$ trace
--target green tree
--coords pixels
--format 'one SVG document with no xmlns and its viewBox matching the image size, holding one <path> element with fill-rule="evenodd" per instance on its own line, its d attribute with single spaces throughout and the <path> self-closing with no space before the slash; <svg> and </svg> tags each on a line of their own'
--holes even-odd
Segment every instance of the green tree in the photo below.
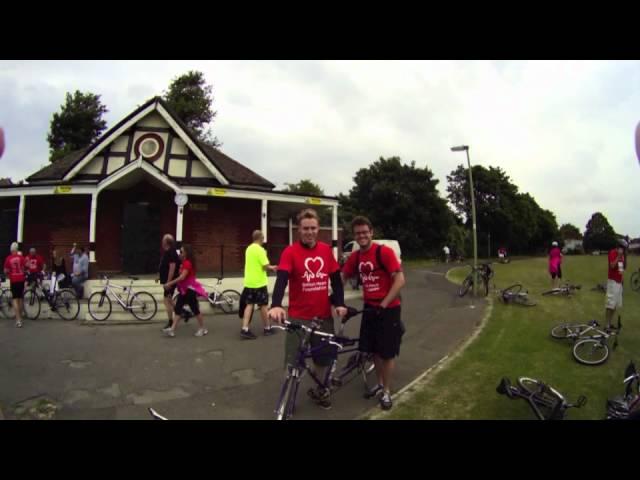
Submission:
<svg viewBox="0 0 640 480">
<path fill-rule="evenodd" d="M 493 251 L 500 246 L 504 246 L 514 253 L 531 253 L 542 250 L 557 234 L 557 223 L 553 213 L 540 207 L 532 196 L 527 193 L 519 193 L 518 188 L 501 168 L 474 165 L 473 170 L 478 240 L 478 250 L 480 254 L 487 251 L 488 236 L 490 233 Z M 471 207 L 468 176 L 468 169 L 460 165 L 446 177 L 448 181 L 447 189 L 448 198 L 456 212 L 463 218 L 467 228 L 471 230 Z"/>
<path fill-rule="evenodd" d="M 198 137 L 202 141 L 218 149 L 222 145 L 213 134 L 209 125 L 218 113 L 212 109 L 213 100 L 212 85 L 207 84 L 203 73 L 199 71 L 190 71 L 173 79 L 169 86 L 168 90 L 164 92 L 163 98 L 177 115 Z"/>
<path fill-rule="evenodd" d="M 72 94 L 66 92 L 65 103 L 60 107 L 60 111 L 53 114 L 47 139 L 50 150 L 50 161 L 53 162 L 73 151 L 87 147 L 99 137 L 106 128 L 106 121 L 101 118 L 109 110 L 100 102 L 100 96 L 89 92 L 84 93 L 77 90 Z"/>
<path fill-rule="evenodd" d="M 372 221 L 377 237 L 394 239 L 398 240 L 404 252 L 410 255 L 438 254 L 447 239 L 449 228 L 453 221 L 453 216 L 444 199 L 440 197 L 436 188 L 438 181 L 428 167 L 417 168 L 414 161 L 409 165 L 402 163 L 399 157 L 381 158 L 368 167 L 358 170 L 354 178 L 354 185 L 349 192 L 347 201 L 343 201 L 343 225 L 348 225 L 354 215 L 365 215 Z M 345 233 L 351 234 L 347 226 Z"/>
<path fill-rule="evenodd" d="M 585 251 L 596 250 L 606 250 L 612 248 L 616 243 L 617 236 L 613 228 L 609 223 L 606 217 L 601 212 L 596 212 L 591 217 L 586 226 L 583 243 Z"/>
<path fill-rule="evenodd" d="M 570 223 L 566 223 L 561 226 L 559 230 L 560 238 L 564 241 L 572 239 L 578 240 L 584 238 L 580 231 L 577 227 Z"/>
<path fill-rule="evenodd" d="M 286 187 L 285 186 L 284 191 L 301 194 L 321 196 L 325 196 L 323 189 L 318 185 L 313 182 L 309 179 L 303 179 L 296 183 L 285 183 Z"/>
</svg>

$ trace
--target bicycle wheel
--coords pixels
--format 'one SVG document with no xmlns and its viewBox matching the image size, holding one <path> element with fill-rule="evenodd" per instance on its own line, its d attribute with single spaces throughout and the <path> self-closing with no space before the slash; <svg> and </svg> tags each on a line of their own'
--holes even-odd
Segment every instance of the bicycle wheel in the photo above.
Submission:
<svg viewBox="0 0 640 480">
<path fill-rule="evenodd" d="M 458 293 L 459 297 L 464 297 L 467 293 L 471 287 L 473 283 L 473 279 L 471 274 L 465 278 L 465 279 L 459 289 Z"/>
<path fill-rule="evenodd" d="M 553 289 L 544 292 L 543 291 L 541 295 L 545 296 L 554 295 L 561 293 L 561 290 L 559 289 Z"/>
<path fill-rule="evenodd" d="M 632 290 L 636 291 L 640 291 L 640 272 L 637 271 L 637 272 L 632 273 L 630 281 Z"/>
<path fill-rule="evenodd" d="M 585 339 L 576 343 L 573 348 L 573 354 L 575 359 L 580 363 L 587 365 L 599 365 L 604 363 L 608 359 L 609 351 L 607 344 L 595 339 Z"/>
<path fill-rule="evenodd" d="M 555 410 L 555 408 L 559 402 L 563 402 L 564 398 L 554 389 L 544 384 L 538 380 L 526 377 L 520 377 L 517 381 L 519 387 L 523 393 L 530 397 L 545 419 L 550 419 Z"/>
<path fill-rule="evenodd" d="M 31 320 L 34 320 L 38 318 L 41 310 L 41 306 L 40 299 L 34 290 L 27 290 L 24 294 L 23 301 L 23 305 L 25 317 Z"/>
<path fill-rule="evenodd" d="M 219 305 L 223 312 L 228 314 L 231 313 L 237 313 L 239 309 L 240 299 L 241 295 L 237 290 L 229 289 L 225 290 L 221 293 Z"/>
<path fill-rule="evenodd" d="M 590 326 L 585 324 L 569 323 L 566 323 L 555 326 L 551 331 L 551 337 L 558 339 L 564 339 L 575 334 L 579 337 L 586 329 L 590 328 Z"/>
<path fill-rule="evenodd" d="M 76 319 L 80 310 L 80 303 L 74 291 L 70 289 L 63 289 L 56 293 L 55 304 L 55 311 L 63 320 L 71 321 Z"/>
<path fill-rule="evenodd" d="M 0 308 L 4 316 L 10 319 L 15 319 L 15 312 L 13 306 L 13 301 L 12 303 L 13 298 L 10 289 L 6 289 L 1 292 L 0 297 Z"/>
<path fill-rule="evenodd" d="M 147 321 L 154 317 L 157 311 L 157 303 L 154 297 L 149 292 L 141 291 L 133 295 L 129 304 L 130 310 L 136 319 Z"/>
<path fill-rule="evenodd" d="M 536 306 L 537 303 L 529 298 L 528 296 L 524 295 L 517 295 L 515 298 L 515 303 L 519 304 L 520 305 L 529 307 L 534 306 Z"/>
<path fill-rule="evenodd" d="M 293 408 L 294 397 L 293 393 L 295 388 L 296 379 L 292 374 L 285 379 L 285 382 L 281 390 L 281 395 L 275 411 L 277 420 L 287 420 L 291 415 Z"/>
<path fill-rule="evenodd" d="M 107 319 L 110 315 L 112 311 L 112 306 L 110 298 L 106 294 L 103 290 L 102 292 L 95 292 L 89 297 L 88 306 L 88 311 L 93 320 L 98 321 L 103 321 Z"/>
<path fill-rule="evenodd" d="M 372 375 L 375 370 L 375 365 L 373 361 L 373 354 L 360 353 L 360 362 L 359 369 L 361 376 L 363 380 L 363 384 L 365 391 L 369 391 L 372 386 Z"/>
</svg>

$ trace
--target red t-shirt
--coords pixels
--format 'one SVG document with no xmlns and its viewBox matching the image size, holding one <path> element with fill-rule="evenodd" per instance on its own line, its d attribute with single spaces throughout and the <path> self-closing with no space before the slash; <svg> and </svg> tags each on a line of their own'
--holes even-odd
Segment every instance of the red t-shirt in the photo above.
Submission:
<svg viewBox="0 0 640 480">
<path fill-rule="evenodd" d="M 391 273 L 403 271 L 394 252 L 391 248 L 377 244 L 372 241 L 372 246 L 365 252 L 361 250 L 356 251 L 351 254 L 343 267 L 343 272 L 346 277 L 350 277 L 357 273 L 360 277 L 363 286 L 364 298 L 365 302 L 377 305 L 385 298 L 391 288 L 393 281 Z M 400 305 L 400 299 L 396 297 L 387 307 L 395 307 Z M 381 248 L 380 256 L 384 267 L 377 264 L 377 258 L 376 249 Z M 355 262 L 359 262 L 357 266 Z"/>
<path fill-rule="evenodd" d="M 11 283 L 24 282 L 25 278 L 24 270 L 26 265 L 26 258 L 20 255 L 16 254 L 10 254 L 6 259 L 4 265 L 4 269 L 9 271 L 9 279 Z"/>
<path fill-rule="evenodd" d="M 42 256 L 38 254 L 34 255 L 28 255 L 25 257 L 26 261 L 26 267 L 30 273 L 34 273 L 41 272 L 43 269 L 44 264 L 44 260 Z"/>
<path fill-rule="evenodd" d="M 178 283 L 178 288 L 182 291 L 187 289 L 189 285 L 191 285 L 195 278 L 196 273 L 191 261 L 187 259 L 182 262 L 179 271 L 179 277 L 184 271 L 188 271 L 188 273 L 184 280 Z"/>
<path fill-rule="evenodd" d="M 315 317 L 323 319 L 331 317 L 331 312 L 329 294 L 330 275 L 341 270 L 333 255 L 331 248 L 327 243 L 319 242 L 312 248 L 304 247 L 299 241 L 285 248 L 282 254 L 278 268 L 289 273 L 289 317 L 304 320 L 311 320 Z"/>
<path fill-rule="evenodd" d="M 616 264 L 614 268 L 611 268 L 610 264 L 615 261 L 618 255 L 617 249 L 612 249 L 608 255 L 608 279 L 614 280 L 618 283 L 623 283 L 624 260 L 621 262 L 622 266 Z"/>
</svg>

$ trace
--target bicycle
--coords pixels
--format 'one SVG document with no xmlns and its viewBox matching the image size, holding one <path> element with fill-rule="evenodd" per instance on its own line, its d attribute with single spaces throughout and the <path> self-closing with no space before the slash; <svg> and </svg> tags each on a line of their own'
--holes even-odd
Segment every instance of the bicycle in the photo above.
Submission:
<svg viewBox="0 0 640 480">
<path fill-rule="evenodd" d="M 101 277 L 105 283 L 104 287 L 101 291 L 95 292 L 89 297 L 88 306 L 88 310 L 91 317 L 96 321 L 104 321 L 109 318 L 112 312 L 112 299 L 116 301 L 124 310 L 130 312 L 136 319 L 146 321 L 152 319 L 155 315 L 157 311 L 157 303 L 154 297 L 149 293 L 145 291 L 139 291 L 134 293 L 132 284 L 140 278 L 132 276 L 128 277 L 131 281 L 128 287 L 121 286 L 111 283 L 109 278 L 105 274 Z M 126 299 L 123 299 L 120 293 L 114 291 L 113 289 L 122 290 L 122 294 L 127 293 Z"/>
<path fill-rule="evenodd" d="M 222 279 L 219 277 L 217 285 L 213 287 L 213 292 L 209 294 L 206 298 L 212 308 L 217 307 L 221 309 L 225 314 L 238 313 L 241 294 L 237 290 L 229 289 L 220 292 L 218 286 L 222 284 Z M 186 323 L 195 315 L 191 310 L 188 305 L 184 305 L 180 314 Z M 172 298 L 175 304 L 176 303 L 179 293 L 177 289 Z"/>
<path fill-rule="evenodd" d="M 15 319 L 15 312 L 13 306 L 13 299 L 12 294 L 10 288 L 2 287 L 2 284 L 6 281 L 6 277 L 2 274 L 0 277 L 0 311 L 6 318 L 11 319 Z"/>
<path fill-rule="evenodd" d="M 608 338 L 614 337 L 613 350 L 617 347 L 619 333 L 622 327 L 621 320 L 621 316 L 618 316 L 618 324 L 617 328 L 607 328 L 600 331 L 598 322 L 593 320 L 586 324 L 572 323 L 567 323 L 561 324 L 553 328 L 551 332 L 552 337 L 558 339 L 566 339 L 573 340 L 575 343 L 572 350 L 574 358 L 580 363 L 587 365 L 599 365 L 605 363 L 609 356 Z"/>
<path fill-rule="evenodd" d="M 497 290 L 497 294 L 498 298 L 502 303 L 507 304 L 516 304 L 524 306 L 535 306 L 537 303 L 531 300 L 528 295 L 528 291 L 522 291 L 523 286 L 520 284 L 515 284 L 509 287 L 508 287 L 503 290 Z"/>
<path fill-rule="evenodd" d="M 558 295 L 563 295 L 569 297 L 576 291 L 581 290 L 581 285 L 575 285 L 568 283 L 566 283 L 559 287 L 549 290 L 542 293 L 543 296 Z"/>
<path fill-rule="evenodd" d="M 634 363 L 631 361 L 625 370 L 623 383 L 625 387 L 624 395 L 616 397 L 607 400 L 607 408 L 606 419 L 640 419 L 640 375 L 637 371 Z"/>
<path fill-rule="evenodd" d="M 154 420 L 168 420 L 167 418 L 161 415 L 156 411 L 153 408 L 149 407 L 148 410 Z"/>
<path fill-rule="evenodd" d="M 631 287 L 633 291 L 640 291 L 640 268 L 635 272 L 631 275 L 630 281 Z"/>
<path fill-rule="evenodd" d="M 329 344 L 338 348 L 335 356 L 355 351 L 357 349 L 343 350 L 343 347 L 354 346 L 359 340 L 318 331 L 318 326 L 313 320 L 310 327 L 285 321 L 283 326 L 273 324 L 273 327 L 298 334 L 302 333 L 294 365 L 288 367 L 286 376 L 282 386 L 275 410 L 277 420 L 287 420 L 293 415 L 297 394 L 301 380 L 305 373 L 308 373 L 317 386 L 326 391 L 331 391 L 333 385 L 332 380 L 332 372 L 335 368 L 336 357 L 328 370 L 323 380 L 319 379 L 314 372 L 307 364 L 307 359 L 312 357 L 314 353 L 324 348 Z M 357 361 L 353 360 L 345 366 L 337 378 L 350 373 L 355 369 L 362 372 L 365 390 L 369 388 L 367 377 L 374 369 L 366 362 L 371 362 L 366 355 L 360 355 Z M 319 335 L 325 344 L 313 347 L 309 344 L 312 335 Z"/>
<path fill-rule="evenodd" d="M 26 318 L 33 320 L 38 319 L 41 312 L 41 304 L 44 300 L 49 307 L 50 311 L 56 312 L 62 319 L 69 321 L 75 320 L 79 314 L 80 308 L 80 303 L 74 290 L 69 288 L 58 289 L 58 283 L 65 279 L 64 273 L 56 277 L 52 272 L 50 281 L 54 283 L 53 293 L 44 287 L 40 279 L 32 279 L 24 294 L 24 310 Z"/>
<path fill-rule="evenodd" d="M 477 271 L 481 281 L 484 285 L 484 295 L 487 296 L 489 292 L 489 283 L 490 279 L 494 277 L 494 272 L 489 263 L 484 263 L 475 268 L 471 267 L 472 271 L 464 280 L 462 284 L 459 289 L 458 293 L 459 297 L 464 297 L 468 291 L 472 289 L 474 280 L 474 272 Z"/>
<path fill-rule="evenodd" d="M 504 395 L 511 399 L 516 399 L 521 398 L 526 400 L 536 416 L 540 420 L 563 420 L 569 408 L 580 408 L 586 404 L 587 398 L 582 395 L 578 397 L 577 401 L 573 404 L 566 401 L 563 395 L 552 387 L 536 379 L 525 377 L 518 378 L 517 382 L 517 386 L 513 386 L 507 377 L 503 377 L 496 389 L 497 393 Z"/>
</svg>

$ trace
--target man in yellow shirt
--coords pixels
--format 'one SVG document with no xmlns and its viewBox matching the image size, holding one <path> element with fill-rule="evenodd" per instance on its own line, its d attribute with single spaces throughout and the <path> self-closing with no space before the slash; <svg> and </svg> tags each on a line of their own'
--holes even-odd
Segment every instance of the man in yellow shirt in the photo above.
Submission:
<svg viewBox="0 0 640 480">
<path fill-rule="evenodd" d="M 264 336 L 272 335 L 274 332 L 271 327 L 271 322 L 267 314 L 267 307 L 269 299 L 267 286 L 268 282 L 267 277 L 267 271 L 276 271 L 278 267 L 269 264 L 266 250 L 262 246 L 264 242 L 264 234 L 259 230 L 255 230 L 252 235 L 253 243 L 246 248 L 245 255 L 244 284 L 244 289 L 242 293 L 239 315 L 243 319 L 241 333 L 241 337 L 245 339 L 256 339 L 257 337 L 253 334 L 249 328 L 252 317 L 254 305 L 258 305 L 261 315 L 264 327 Z"/>
</svg>

